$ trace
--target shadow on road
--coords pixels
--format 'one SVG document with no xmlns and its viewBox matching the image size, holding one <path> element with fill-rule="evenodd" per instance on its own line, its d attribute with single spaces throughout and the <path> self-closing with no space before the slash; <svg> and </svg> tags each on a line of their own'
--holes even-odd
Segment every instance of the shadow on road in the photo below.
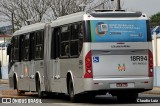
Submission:
<svg viewBox="0 0 160 106">
<path fill-rule="evenodd" d="M 138 104 L 140 103 L 134 102 L 129 102 L 127 101 L 123 102 L 119 102 L 116 97 L 110 97 L 102 96 L 98 96 L 94 99 L 86 98 L 88 99 L 81 98 L 78 102 L 78 103 L 97 104 Z M 64 94 L 51 93 L 47 96 L 42 97 L 44 98 L 40 98 L 42 99 L 42 103 L 72 103 L 69 98 L 69 96 Z M 32 98 L 36 99 L 38 97 L 37 94 L 33 94 L 35 95 L 30 95 L 26 97 L 28 98 Z"/>
</svg>

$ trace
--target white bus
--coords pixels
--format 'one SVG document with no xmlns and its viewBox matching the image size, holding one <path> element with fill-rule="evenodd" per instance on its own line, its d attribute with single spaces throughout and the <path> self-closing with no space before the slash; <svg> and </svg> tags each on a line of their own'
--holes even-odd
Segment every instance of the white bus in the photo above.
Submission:
<svg viewBox="0 0 160 106">
<path fill-rule="evenodd" d="M 9 77 L 10 87 L 16 89 L 19 95 L 29 91 L 32 92 L 38 92 L 38 96 L 41 97 L 45 94 L 52 92 L 64 93 L 69 94 L 72 101 L 76 101 L 80 97 L 94 97 L 97 95 L 104 95 L 107 93 L 117 97 L 119 101 L 125 99 L 130 100 L 134 100 L 138 97 L 138 93 L 153 89 L 153 63 L 151 39 L 149 20 L 145 14 L 140 12 L 111 11 L 97 10 L 97 11 L 90 13 L 81 12 L 61 17 L 50 23 L 39 23 L 23 27 L 14 33 L 8 51 L 10 64 L 9 67 Z"/>
</svg>

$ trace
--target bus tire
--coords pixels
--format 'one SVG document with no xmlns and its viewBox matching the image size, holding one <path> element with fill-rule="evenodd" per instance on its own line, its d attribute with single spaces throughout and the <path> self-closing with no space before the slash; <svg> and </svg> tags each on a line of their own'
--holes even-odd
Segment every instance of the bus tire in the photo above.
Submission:
<svg viewBox="0 0 160 106">
<path fill-rule="evenodd" d="M 74 93 L 74 89 L 72 79 L 70 77 L 68 84 L 68 93 L 71 101 L 75 103 L 76 101 L 77 103 L 77 98 L 75 94 Z"/>
<path fill-rule="evenodd" d="M 42 98 L 44 94 L 41 90 L 40 81 L 39 77 L 38 80 L 36 83 L 36 90 L 38 94 L 38 97 L 41 98 Z"/>
</svg>

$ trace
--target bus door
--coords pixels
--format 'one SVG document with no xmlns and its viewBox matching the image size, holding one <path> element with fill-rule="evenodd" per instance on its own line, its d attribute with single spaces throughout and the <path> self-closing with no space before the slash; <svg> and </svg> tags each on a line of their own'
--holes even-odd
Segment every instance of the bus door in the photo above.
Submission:
<svg viewBox="0 0 160 106">
<path fill-rule="evenodd" d="M 27 54 L 28 54 L 26 51 L 27 46 L 28 46 L 26 42 L 28 42 L 28 35 L 21 35 L 19 39 L 21 40 L 19 40 L 20 42 L 20 48 L 19 46 L 20 50 L 20 60 L 21 62 L 19 64 L 19 72 L 20 76 L 19 81 L 19 87 L 18 85 L 19 88 L 17 89 L 22 90 L 27 90 L 28 92 L 29 88 L 29 68 L 25 59 L 27 58 L 26 55 Z"/>
</svg>

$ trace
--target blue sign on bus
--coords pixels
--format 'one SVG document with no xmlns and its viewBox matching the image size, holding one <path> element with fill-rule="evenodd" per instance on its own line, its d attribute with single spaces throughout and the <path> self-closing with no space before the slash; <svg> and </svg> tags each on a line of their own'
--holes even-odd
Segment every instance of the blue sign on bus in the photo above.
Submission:
<svg viewBox="0 0 160 106">
<path fill-rule="evenodd" d="M 92 20 L 91 23 L 91 30 L 92 38 L 92 42 L 146 42 L 147 40 L 147 33 L 146 20 L 113 20 L 115 21 L 109 20 Z"/>
</svg>

